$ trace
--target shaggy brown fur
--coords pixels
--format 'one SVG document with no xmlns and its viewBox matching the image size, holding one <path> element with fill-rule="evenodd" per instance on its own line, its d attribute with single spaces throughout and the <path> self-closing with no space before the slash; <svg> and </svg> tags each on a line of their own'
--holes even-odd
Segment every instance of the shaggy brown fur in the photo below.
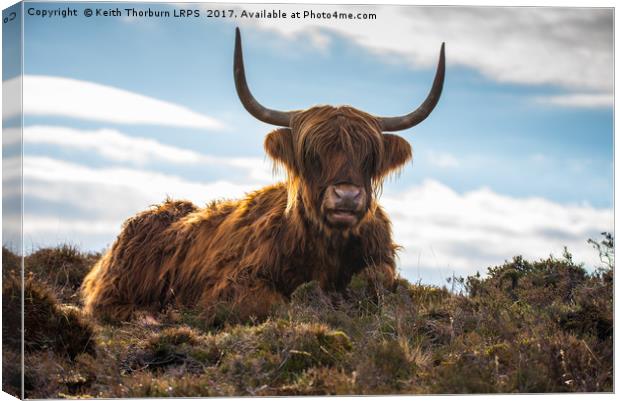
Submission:
<svg viewBox="0 0 620 401">
<path fill-rule="evenodd" d="M 105 319 L 127 320 L 136 309 L 158 310 L 168 304 L 203 308 L 208 319 L 216 319 L 224 311 L 231 318 L 243 320 L 253 317 L 263 318 L 275 303 L 285 301 L 300 284 L 316 279 L 324 290 L 343 290 L 354 274 L 367 268 L 373 277 L 379 273 L 390 282 L 394 279 L 396 245 L 392 243 L 390 222 L 376 201 L 383 177 L 401 166 L 412 157 L 410 145 L 401 137 L 382 133 L 375 118 L 350 107 L 318 106 L 295 115 L 290 128 L 277 129 L 268 135 L 265 142 L 265 150 L 287 173 L 287 181 L 250 193 L 243 200 L 214 202 L 201 210 L 188 202 L 170 200 L 127 221 L 113 246 L 96 264 L 83 283 L 82 290 L 86 312 Z M 356 226 L 344 229 L 331 226 L 326 220 L 322 200 L 327 186 L 339 182 L 351 182 L 366 190 L 366 205 Z"/>
</svg>

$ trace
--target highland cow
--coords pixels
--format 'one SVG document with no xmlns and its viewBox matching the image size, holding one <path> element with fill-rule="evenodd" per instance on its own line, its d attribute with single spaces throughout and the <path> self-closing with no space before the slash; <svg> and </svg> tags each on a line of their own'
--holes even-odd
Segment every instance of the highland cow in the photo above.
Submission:
<svg viewBox="0 0 620 401">
<path fill-rule="evenodd" d="M 387 132 L 407 129 L 423 121 L 437 104 L 442 90 L 445 71 L 444 47 L 442 43 L 438 67 L 430 93 L 420 107 L 403 117 L 377 117 L 347 106 L 316 106 L 303 111 L 284 112 L 269 109 L 256 102 L 246 82 L 239 30 L 237 28 L 234 59 L 234 76 L 237 93 L 247 111 L 261 121 L 281 127 L 268 134 L 264 146 L 267 154 L 287 172 L 287 181 L 258 190 L 237 201 L 217 201 L 199 209 L 189 202 L 169 200 L 126 221 L 120 234 L 111 248 L 96 264 L 85 279 L 82 288 L 85 311 L 97 317 L 114 320 L 127 320 L 137 310 L 157 311 L 170 304 L 201 309 L 207 319 L 214 321 L 225 312 L 225 319 L 245 320 L 252 317 L 265 318 L 274 304 L 286 301 L 299 285 L 315 279 L 325 291 L 342 291 L 356 272 L 380 278 L 388 286 L 396 277 L 395 260 L 397 246 L 393 243 L 390 221 L 376 200 L 384 177 L 402 167 L 412 156 L 411 147 L 405 139 Z"/>
</svg>

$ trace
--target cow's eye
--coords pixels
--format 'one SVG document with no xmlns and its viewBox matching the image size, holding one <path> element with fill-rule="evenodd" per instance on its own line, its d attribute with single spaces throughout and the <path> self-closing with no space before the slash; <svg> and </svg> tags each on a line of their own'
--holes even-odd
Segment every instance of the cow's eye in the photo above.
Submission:
<svg viewBox="0 0 620 401">
<path fill-rule="evenodd" d="M 366 174 L 373 174 L 375 171 L 376 165 L 375 161 L 373 157 L 366 157 L 362 162 L 361 166 L 361 170 Z"/>
<path fill-rule="evenodd" d="M 322 170 L 322 164 L 320 158 L 314 155 L 313 156 L 309 158 L 308 163 L 309 169 L 310 167 L 310 172 L 321 172 Z"/>
</svg>

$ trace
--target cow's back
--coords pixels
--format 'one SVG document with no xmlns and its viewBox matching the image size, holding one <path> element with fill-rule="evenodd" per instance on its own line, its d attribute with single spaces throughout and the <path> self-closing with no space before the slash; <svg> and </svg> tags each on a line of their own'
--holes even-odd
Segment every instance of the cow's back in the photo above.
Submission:
<svg viewBox="0 0 620 401">
<path fill-rule="evenodd" d="M 169 200 L 129 219 L 124 223 L 122 231 L 109 251 L 104 254 L 84 280 L 82 291 L 85 312 L 103 319 L 118 321 L 128 320 L 136 309 L 148 310 L 155 312 L 170 304 L 195 307 L 202 301 L 202 307 L 218 302 L 230 292 L 229 284 L 239 276 L 248 273 L 247 266 L 251 270 L 270 263 L 262 258 L 255 260 L 252 255 L 262 255 L 273 256 L 273 233 L 279 229 L 286 204 L 286 188 L 281 183 L 249 194 L 242 200 L 215 200 L 203 208 L 197 208 L 190 202 Z"/>
<path fill-rule="evenodd" d="M 191 202 L 166 200 L 165 202 L 139 214 L 127 220 L 123 225 L 122 230 L 113 245 L 101 258 L 86 277 L 82 286 L 84 309 L 87 314 L 94 314 L 101 318 L 113 320 L 127 320 L 136 307 L 156 307 L 166 301 L 166 281 L 158 270 L 165 259 L 169 257 L 170 227 L 177 222 L 198 209 Z"/>
</svg>

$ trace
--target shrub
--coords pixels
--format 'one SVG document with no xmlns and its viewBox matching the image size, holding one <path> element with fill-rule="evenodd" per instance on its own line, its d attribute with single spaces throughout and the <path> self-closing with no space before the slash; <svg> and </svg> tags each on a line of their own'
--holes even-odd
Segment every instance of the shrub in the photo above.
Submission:
<svg viewBox="0 0 620 401">
<path fill-rule="evenodd" d="M 78 290 L 85 276 L 96 261 L 100 255 L 95 253 L 83 254 L 76 247 L 68 245 L 64 245 L 54 248 L 44 248 L 37 251 L 28 256 L 24 260 L 25 275 L 31 275 L 53 288 L 55 293 L 59 299 L 65 302 L 79 303 Z"/>
</svg>

